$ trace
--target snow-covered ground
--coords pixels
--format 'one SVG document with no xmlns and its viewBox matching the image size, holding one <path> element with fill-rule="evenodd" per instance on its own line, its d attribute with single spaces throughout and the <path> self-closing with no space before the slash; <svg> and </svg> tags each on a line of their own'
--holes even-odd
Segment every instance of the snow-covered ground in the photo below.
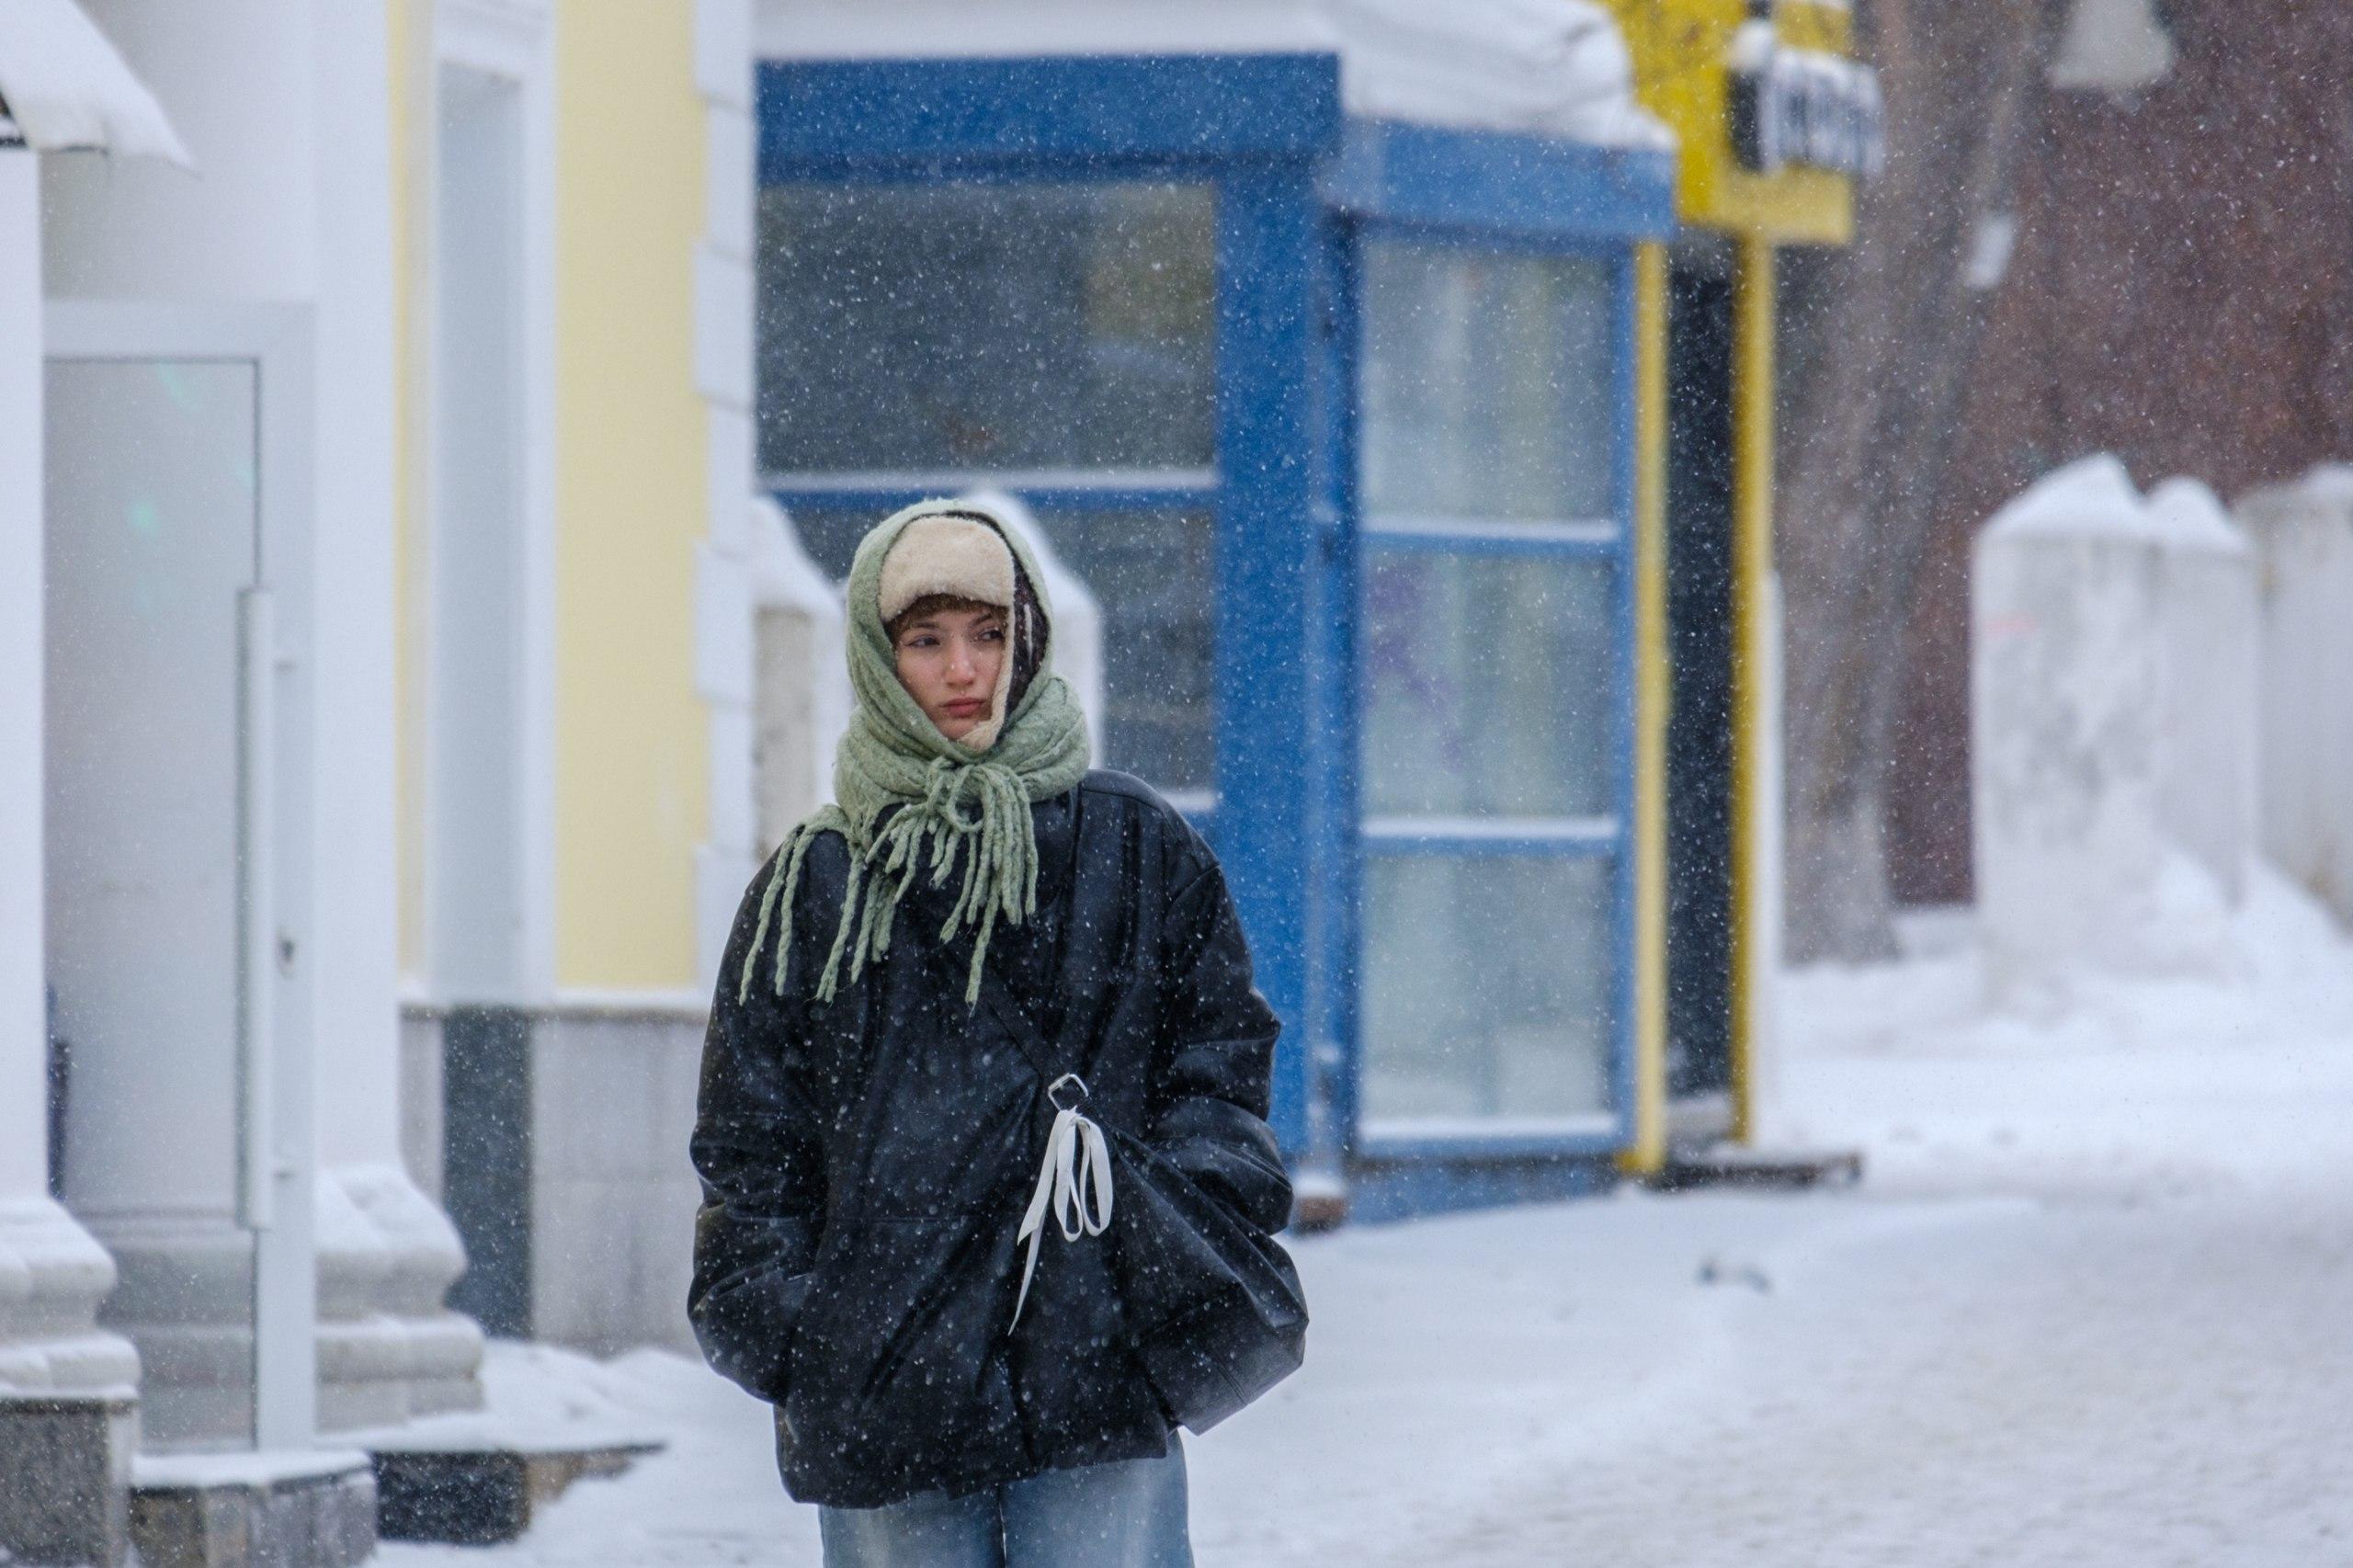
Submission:
<svg viewBox="0 0 2353 1568">
<path fill-rule="evenodd" d="M 1800 1196 L 1627 1196 L 1344 1232 L 1295 1245 L 1316 1318 L 1305 1370 L 1190 1448 L 1196 1548 L 1203 1564 L 1341 1564 L 2006 1565 L 2353 1565 L 2353 948 L 2276 880 L 2263 879 L 2202 979 L 2079 982 L 2033 1022 L 1985 1007 L 1965 928 L 1952 926 L 1898 965 L 1792 974 L 1783 991 L 1784 1052 L 1768 1142 L 1863 1147 L 1870 1165 L 1859 1188 Z M 521 1544 L 488 1551 L 387 1546 L 392 1568 L 814 1563 L 814 1516 L 782 1497 L 769 1459 L 766 1410 L 681 1358 L 644 1351 L 602 1366 L 542 1349 L 499 1347 L 493 1399 L 657 1426 L 672 1446 L 621 1481 L 581 1483 Z"/>
</svg>

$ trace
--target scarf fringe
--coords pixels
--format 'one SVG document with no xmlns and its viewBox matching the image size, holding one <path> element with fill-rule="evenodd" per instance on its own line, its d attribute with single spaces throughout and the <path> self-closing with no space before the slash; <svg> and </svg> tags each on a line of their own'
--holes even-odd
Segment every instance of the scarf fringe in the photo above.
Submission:
<svg viewBox="0 0 2353 1568">
<path fill-rule="evenodd" d="M 997 764 L 952 765 L 943 760 L 933 765 L 931 787 L 922 801 L 906 802 L 881 831 L 859 832 L 839 807 L 826 807 L 792 830 L 779 848 L 761 900 L 753 943 L 741 966 L 737 999 L 745 1002 L 779 907 L 788 912 L 777 945 L 771 986 L 778 995 L 785 991 L 791 938 L 790 917 L 810 846 L 824 831 L 839 832 L 854 849 L 835 936 L 815 989 L 817 1000 L 831 1003 L 838 993 L 846 956 L 852 984 L 889 952 L 898 905 L 921 871 L 933 887 L 945 885 L 962 851 L 963 875 L 954 902 L 937 934 L 946 943 L 969 927 L 974 933 L 964 1000 L 976 1005 L 986 950 L 997 925 L 1023 926 L 1037 912 L 1038 860 L 1028 792 L 1011 769 Z M 969 795 L 978 796 L 969 815 L 964 808 Z"/>
</svg>

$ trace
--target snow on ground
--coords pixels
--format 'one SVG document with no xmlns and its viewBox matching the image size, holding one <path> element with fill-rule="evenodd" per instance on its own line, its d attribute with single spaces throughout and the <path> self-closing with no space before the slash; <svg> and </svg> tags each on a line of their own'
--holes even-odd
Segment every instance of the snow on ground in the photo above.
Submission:
<svg viewBox="0 0 2353 1568">
<path fill-rule="evenodd" d="M 1988 1010 L 1964 929 L 1883 968 L 1794 973 L 1783 990 L 1785 1055 L 1770 1141 L 1864 1148 L 1869 1175 L 1858 1189 L 1798 1196 L 1634 1195 L 1341 1232 L 1295 1244 L 1316 1320 L 1303 1372 L 1190 1448 L 1196 1548 L 1203 1564 L 1363 1564 L 1960 1565 L 2350 1565 L 2353 1551 L 2353 948 L 2276 880 L 2263 879 L 2233 928 L 2227 961 L 2200 980 L 2084 981 L 2039 1021 Z M 814 1516 L 782 1498 L 769 1460 L 766 1410 L 680 1357 L 642 1351 L 602 1366 L 550 1350 L 501 1346 L 492 1364 L 494 1402 L 569 1400 L 585 1415 L 662 1426 L 673 1447 L 621 1481 L 581 1483 L 517 1546 L 487 1551 L 387 1546 L 392 1568 L 814 1563 Z"/>
</svg>

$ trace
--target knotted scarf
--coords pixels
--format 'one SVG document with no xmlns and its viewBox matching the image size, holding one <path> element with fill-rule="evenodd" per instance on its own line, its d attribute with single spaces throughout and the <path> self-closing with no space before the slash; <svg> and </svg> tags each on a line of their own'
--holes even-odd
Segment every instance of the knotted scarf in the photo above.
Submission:
<svg viewBox="0 0 2353 1568">
<path fill-rule="evenodd" d="M 920 872 L 940 886 L 961 863 L 962 883 L 938 936 L 944 944 L 969 926 L 974 931 L 965 1000 L 976 1003 L 987 944 L 997 921 L 1023 925 L 1036 910 L 1038 860 L 1030 803 L 1070 790 L 1089 767 L 1088 742 L 1081 710 L 1065 682 L 1051 667 L 1051 613 L 1043 579 L 1020 532 L 984 503 L 933 500 L 903 509 L 871 529 L 858 548 L 847 587 L 847 650 L 855 707 L 835 756 L 833 802 L 820 808 L 788 834 L 775 858 L 739 981 L 738 1000 L 745 999 L 777 907 L 787 911 L 774 959 L 772 987 L 783 992 L 792 926 L 790 914 L 809 846 L 823 833 L 839 833 L 849 849 L 850 866 L 835 936 L 814 994 L 821 1002 L 835 997 L 846 957 L 851 982 L 887 953 L 899 902 Z M 961 514 L 983 520 L 1005 539 L 1037 599 L 1049 631 L 1044 660 L 991 747 L 977 754 L 944 735 L 899 681 L 892 644 L 879 610 L 883 560 L 910 522 L 934 513 Z"/>
</svg>

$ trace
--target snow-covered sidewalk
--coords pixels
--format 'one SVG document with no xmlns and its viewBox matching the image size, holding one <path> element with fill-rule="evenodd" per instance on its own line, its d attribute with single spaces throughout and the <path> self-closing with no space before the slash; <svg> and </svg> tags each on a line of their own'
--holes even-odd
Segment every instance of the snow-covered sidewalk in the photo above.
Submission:
<svg viewBox="0 0 2353 1568">
<path fill-rule="evenodd" d="M 2309 908 L 2267 882 L 2245 919 L 2235 966 L 2205 981 L 2092 986 L 2040 1026 L 1984 1011 L 1966 948 L 1878 970 L 1795 975 L 1787 988 L 1779 1137 L 1865 1147 L 1870 1172 L 1859 1189 L 1802 1196 L 1628 1196 L 1349 1231 L 1295 1245 L 1316 1318 L 1303 1372 L 1190 1449 L 1197 1550 L 1203 1564 L 1833 1564 L 2353 1565 L 2353 952 Z M 645 1351 L 602 1367 L 544 1350 L 501 1347 L 496 1396 L 601 1404 L 667 1429 L 673 1447 L 620 1482 L 580 1483 L 523 1543 L 489 1551 L 387 1546 L 391 1566 L 813 1564 L 814 1517 L 782 1498 L 770 1464 L 766 1411 L 683 1358 Z"/>
</svg>

